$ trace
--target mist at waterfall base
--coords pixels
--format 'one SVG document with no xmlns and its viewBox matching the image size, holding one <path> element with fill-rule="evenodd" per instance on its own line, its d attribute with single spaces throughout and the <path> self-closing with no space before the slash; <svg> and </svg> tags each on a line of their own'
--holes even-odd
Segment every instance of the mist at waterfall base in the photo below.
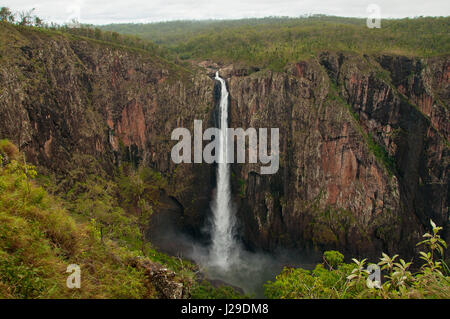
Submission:
<svg viewBox="0 0 450 319">
<path fill-rule="evenodd" d="M 301 251 L 292 249 L 283 249 L 279 248 L 269 253 L 261 250 L 251 250 L 247 248 L 245 244 L 240 241 L 237 233 L 233 231 L 235 246 L 231 249 L 226 267 L 221 267 L 217 265 L 211 257 L 211 251 L 212 241 L 206 242 L 187 233 L 181 231 L 177 228 L 176 222 L 170 221 L 163 226 L 160 224 L 159 231 L 155 229 L 152 234 L 151 238 L 151 242 L 162 251 L 168 254 L 195 262 L 199 267 L 201 275 L 215 286 L 219 286 L 225 284 L 240 288 L 247 294 L 252 295 L 257 298 L 264 298 L 264 284 L 269 280 L 273 281 L 277 275 L 281 272 L 284 267 L 301 267 L 307 269 L 312 269 L 314 264 L 319 260 L 317 256 L 305 256 Z M 213 222 L 212 217 L 203 228 L 203 232 L 210 233 L 212 229 L 211 223 Z M 235 231 L 239 228 L 239 224 L 235 224 Z"/>
<path fill-rule="evenodd" d="M 296 252 L 280 251 L 272 254 L 247 251 L 236 235 L 236 227 L 235 208 L 232 201 L 230 181 L 230 164 L 225 162 L 228 155 L 228 145 L 226 129 L 228 125 L 228 92 L 225 81 L 216 73 L 215 80 L 221 83 L 221 97 L 219 107 L 219 122 L 220 134 L 218 138 L 218 159 L 216 177 L 217 183 L 211 203 L 212 214 L 206 229 L 210 236 L 212 242 L 208 245 L 197 242 L 192 238 L 175 230 L 169 223 L 159 228 L 164 230 L 163 234 L 153 235 L 152 242 L 167 252 L 193 260 L 200 266 L 200 270 L 208 280 L 222 282 L 242 289 L 245 293 L 259 297 L 264 297 L 264 284 L 269 280 L 273 280 L 278 273 L 287 265 L 292 266 L 306 266 L 305 260 L 301 261 Z"/>
</svg>

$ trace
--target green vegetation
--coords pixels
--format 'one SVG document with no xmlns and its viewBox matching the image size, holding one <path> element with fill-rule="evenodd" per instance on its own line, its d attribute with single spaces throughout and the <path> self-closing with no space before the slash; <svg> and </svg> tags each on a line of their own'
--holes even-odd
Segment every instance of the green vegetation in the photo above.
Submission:
<svg viewBox="0 0 450 319">
<path fill-rule="evenodd" d="M 129 265 L 129 260 L 137 254 L 123 249 L 110 240 L 101 241 L 93 224 L 76 222 L 61 205 L 57 198 L 48 194 L 42 187 L 38 187 L 31 179 L 37 174 L 33 167 L 24 163 L 24 158 L 10 142 L 4 140 L 0 142 L 0 288 L 0 297 L 5 298 L 135 298 L 154 297 L 154 292 L 145 287 L 145 277 L 143 272 Z M 65 272 L 68 264 L 79 264 L 82 270 L 82 289 L 69 290 L 65 285 L 67 276 Z"/>
<path fill-rule="evenodd" d="M 143 41 L 135 36 L 127 35 L 121 35 L 115 32 L 105 32 L 97 28 L 90 26 L 84 26 L 75 21 L 68 25 L 60 25 L 53 23 L 47 24 L 40 18 L 34 15 L 32 15 L 34 10 L 15 13 L 5 6 L 0 9 L 0 22 L 14 24 L 23 27 L 31 27 L 31 26 L 42 29 L 56 30 L 76 35 L 95 39 L 107 42 L 114 42 L 125 46 L 137 48 L 155 53 L 159 52 L 157 46 L 149 41 Z"/>
<path fill-rule="evenodd" d="M 343 263 L 344 259 L 344 255 L 337 251 L 326 251 L 323 256 L 324 261 L 330 268 L 331 269 L 339 267 L 337 266 Z"/>
<path fill-rule="evenodd" d="M 344 256 L 337 251 L 328 251 L 324 253 L 324 263 L 317 265 L 313 271 L 302 269 L 285 268 L 281 274 L 277 276 L 275 282 L 268 282 L 265 286 L 265 293 L 268 298 L 374 298 L 441 298 L 446 299 L 450 298 L 450 272 L 448 267 L 442 259 L 444 250 L 447 246 L 444 240 L 440 237 L 439 232 L 443 227 L 437 227 L 431 220 L 432 233 L 425 233 L 423 241 L 418 244 L 427 248 L 426 252 L 420 251 L 420 259 L 424 262 L 418 271 L 414 274 L 410 269 L 413 262 L 406 262 L 402 259 L 398 259 L 398 255 L 391 257 L 383 253 L 377 266 L 385 273 L 383 283 L 368 279 L 370 272 L 367 268 L 368 264 L 366 259 L 361 260 L 353 259 L 353 263 L 343 263 Z"/>
<path fill-rule="evenodd" d="M 371 133 L 367 133 L 360 127 L 359 123 L 360 121 L 359 114 L 355 112 L 351 106 L 339 95 L 337 85 L 334 81 L 330 81 L 330 92 L 328 98 L 333 101 L 337 101 L 346 107 L 353 118 L 357 124 L 358 128 L 360 132 L 364 138 L 370 151 L 374 154 L 378 161 L 384 165 L 386 169 L 391 177 L 397 170 L 395 161 L 394 157 L 390 156 L 385 148 L 376 141 Z"/>
<path fill-rule="evenodd" d="M 239 196 L 243 198 L 245 197 L 246 187 L 245 180 L 241 178 L 238 179 L 239 185 Z"/>
<path fill-rule="evenodd" d="M 10 29 L 1 30 L 6 34 L 10 33 L 14 28 L 22 33 L 26 33 L 30 31 L 35 31 L 50 37 L 55 36 L 62 36 L 72 39 L 82 39 L 89 40 L 93 43 L 96 43 L 132 52 L 143 53 L 145 57 L 150 58 L 155 62 L 162 62 L 176 73 L 180 68 L 184 71 L 189 71 L 180 65 L 185 63 L 179 63 L 174 54 L 150 41 L 139 38 L 133 35 L 120 34 L 115 32 L 106 31 L 91 25 L 82 25 L 75 21 L 69 24 L 61 25 L 53 23 L 48 23 L 33 14 L 33 10 L 26 12 L 14 12 L 3 6 L 0 10 L 0 26 L 6 27 L 10 27 Z"/>
<path fill-rule="evenodd" d="M 86 166 L 71 171 L 65 179 L 55 183 L 55 177 L 38 176 L 36 168 L 26 163 L 24 157 L 13 144 L 6 140 L 0 140 L 0 298 L 159 298 L 157 291 L 143 270 L 134 266 L 137 257 L 160 263 L 177 274 L 174 280 L 183 283 L 192 290 L 192 297 L 213 298 L 217 296 L 228 298 L 241 296 L 229 287 L 214 288 L 208 282 L 197 282 L 196 275 L 197 267 L 190 262 L 163 254 L 154 249 L 144 236 L 144 225 L 158 205 L 159 188 L 165 186 L 165 180 L 160 174 L 147 169 L 134 170 L 125 164 L 115 179 L 108 179 L 92 158 L 86 156 L 74 162 L 83 161 Z M 66 284 L 67 275 L 66 269 L 69 264 L 78 264 L 82 270 L 81 289 L 67 289 Z"/>
<path fill-rule="evenodd" d="M 450 25 L 450 17 L 420 17 L 412 19 L 383 19 L 381 29 L 371 29 L 367 28 L 365 19 L 347 18 L 319 15 L 297 18 L 282 18 L 272 17 L 259 19 L 192 21 L 180 21 L 145 24 L 117 24 L 102 26 L 102 30 L 137 36 L 165 47 L 183 60 L 192 59 L 208 59 L 225 62 L 240 62 L 259 67 L 280 70 L 289 62 L 295 62 L 323 50 L 400 54 L 411 56 L 430 56 L 450 53 L 450 37 L 448 32 Z"/>
<path fill-rule="evenodd" d="M 365 137 L 366 140 L 370 150 L 376 157 L 380 162 L 384 164 L 387 170 L 391 176 L 392 176 L 395 171 L 396 173 L 396 168 L 395 159 L 391 156 L 388 153 L 386 149 L 375 141 L 373 137 L 369 132 Z"/>
<path fill-rule="evenodd" d="M 67 33 L 75 36 L 84 37 L 107 43 L 113 43 L 125 47 L 133 48 L 145 51 L 163 58 L 174 61 L 173 56 L 169 51 L 147 40 L 142 40 L 141 38 L 131 35 L 125 35 L 114 32 L 104 31 L 97 27 L 85 25 L 80 25 L 76 27 L 64 26 L 57 26 L 49 27 L 50 29 L 59 31 L 63 33 Z"/>
<path fill-rule="evenodd" d="M 145 51 L 182 66 L 188 66 L 187 60 L 207 59 L 225 63 L 233 62 L 260 68 L 266 68 L 278 71 L 283 70 L 287 63 L 294 62 L 313 56 L 320 51 L 348 51 L 360 53 L 381 53 L 400 54 L 408 56 L 432 56 L 450 53 L 450 37 L 448 32 L 450 25 L 450 17 L 423 17 L 399 19 L 383 19 L 381 29 L 371 29 L 367 28 L 365 19 L 340 17 L 321 15 L 313 15 L 296 18 L 280 17 L 270 17 L 258 19 L 187 21 L 178 21 L 143 24 L 115 24 L 100 26 L 82 25 L 75 21 L 67 25 L 50 24 L 29 12 L 14 13 L 4 6 L 0 11 L 0 21 L 4 23 L 14 23 L 20 27 L 33 26 L 42 30 L 50 30 L 78 37 L 88 38 L 102 42 Z"/>
<path fill-rule="evenodd" d="M 233 289 L 232 287 L 226 286 L 213 287 L 208 281 L 203 281 L 191 289 L 191 297 L 194 299 L 249 299 L 249 296 L 240 293 Z"/>
<path fill-rule="evenodd" d="M 310 57 L 323 50 L 355 52 L 401 54 L 409 56 L 431 56 L 450 53 L 450 37 L 448 31 L 450 24 L 450 17 L 425 17 L 398 19 L 383 19 L 381 29 L 371 29 L 367 28 L 365 19 L 315 15 L 296 18 L 272 17 L 257 19 L 189 21 L 179 21 L 142 24 L 115 24 L 102 26 L 82 25 L 75 21 L 68 25 L 49 24 L 28 12 L 14 13 L 3 7 L 0 11 L 0 21 L 7 23 L 14 23 L 21 27 L 34 26 L 43 30 L 51 30 L 79 37 L 85 37 L 104 42 L 145 51 L 181 65 L 187 66 L 186 60 L 210 59 L 219 62 L 228 62 L 241 63 L 261 68 L 267 68 L 278 71 L 282 70 L 286 64 Z"/>
</svg>

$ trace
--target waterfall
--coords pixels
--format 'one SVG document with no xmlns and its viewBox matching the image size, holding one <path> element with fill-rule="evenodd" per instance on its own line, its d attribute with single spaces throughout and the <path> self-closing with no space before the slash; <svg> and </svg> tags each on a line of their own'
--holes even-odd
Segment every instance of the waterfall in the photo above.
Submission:
<svg viewBox="0 0 450 319">
<path fill-rule="evenodd" d="M 228 138 L 227 134 L 228 120 L 228 93 L 224 79 L 220 78 L 217 71 L 215 79 L 221 83 L 221 89 L 220 110 L 219 114 L 220 122 L 220 135 L 218 141 L 218 158 L 217 179 L 216 194 L 212 206 L 213 215 L 212 236 L 212 246 L 210 252 L 210 261 L 212 265 L 226 270 L 230 265 L 233 251 L 235 247 L 235 242 L 233 234 L 234 219 L 232 215 L 230 183 L 230 168 L 227 162 L 228 148 Z"/>
</svg>

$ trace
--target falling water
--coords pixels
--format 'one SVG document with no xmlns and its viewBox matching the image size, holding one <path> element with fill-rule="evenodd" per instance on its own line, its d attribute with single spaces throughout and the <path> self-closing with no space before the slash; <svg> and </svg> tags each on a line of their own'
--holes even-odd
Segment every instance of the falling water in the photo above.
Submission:
<svg viewBox="0 0 450 319">
<path fill-rule="evenodd" d="M 228 128 L 228 92 L 225 82 L 217 72 L 215 79 L 221 83 L 221 94 L 219 114 L 219 124 L 220 132 L 217 138 L 216 153 L 218 158 L 217 177 L 217 183 L 214 198 L 211 205 L 212 210 L 211 231 L 212 244 L 207 247 L 184 235 L 168 232 L 166 227 L 161 228 L 163 238 L 169 243 L 169 247 L 173 248 L 174 242 L 180 250 L 176 252 L 178 257 L 180 252 L 190 259 L 196 261 L 201 267 L 202 272 L 207 275 L 208 280 L 217 280 L 242 289 L 245 293 L 253 294 L 258 298 L 264 297 L 264 291 L 263 284 L 270 280 L 274 280 L 274 276 L 280 272 L 286 264 L 302 266 L 299 260 L 298 251 L 290 252 L 280 251 L 276 254 L 271 255 L 260 252 L 250 252 L 235 238 L 234 229 L 235 223 L 234 210 L 231 199 L 230 174 L 230 166 L 226 161 L 229 151 L 232 150 L 232 146 L 227 147 L 228 143 L 226 128 Z"/>
<path fill-rule="evenodd" d="M 216 195 L 212 206 L 213 214 L 212 245 L 210 253 L 210 260 L 211 264 L 225 270 L 229 268 L 231 260 L 231 256 L 235 247 L 235 241 L 233 235 L 234 218 L 233 220 L 230 198 L 230 168 L 227 162 L 228 150 L 228 139 L 226 129 L 228 126 L 228 93 L 225 82 L 216 72 L 216 80 L 220 81 L 221 85 L 220 114 L 220 135 L 218 141 L 218 159 Z"/>
</svg>

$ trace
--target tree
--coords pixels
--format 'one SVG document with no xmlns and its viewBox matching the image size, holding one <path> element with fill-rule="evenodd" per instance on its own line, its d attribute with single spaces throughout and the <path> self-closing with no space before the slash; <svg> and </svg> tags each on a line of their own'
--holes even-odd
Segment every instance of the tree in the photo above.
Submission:
<svg viewBox="0 0 450 319">
<path fill-rule="evenodd" d="M 0 10 L 0 21 L 5 22 L 14 22 L 15 17 L 14 16 L 9 8 L 5 7 L 2 7 Z"/>
<path fill-rule="evenodd" d="M 39 27 L 43 27 L 44 25 L 43 20 L 37 16 L 34 16 L 34 26 Z"/>
<path fill-rule="evenodd" d="M 119 35 L 117 32 L 112 32 L 112 40 L 116 42 L 118 42 L 120 36 Z"/>
<path fill-rule="evenodd" d="M 28 11 L 23 11 L 19 13 L 19 25 L 24 26 L 26 26 L 31 25 L 32 21 L 32 14 L 35 9 L 34 7 L 33 9 L 32 9 Z"/>
<path fill-rule="evenodd" d="M 97 28 L 95 28 L 94 33 L 94 38 L 98 40 L 101 40 L 102 38 L 102 33 L 101 29 Z"/>
</svg>

